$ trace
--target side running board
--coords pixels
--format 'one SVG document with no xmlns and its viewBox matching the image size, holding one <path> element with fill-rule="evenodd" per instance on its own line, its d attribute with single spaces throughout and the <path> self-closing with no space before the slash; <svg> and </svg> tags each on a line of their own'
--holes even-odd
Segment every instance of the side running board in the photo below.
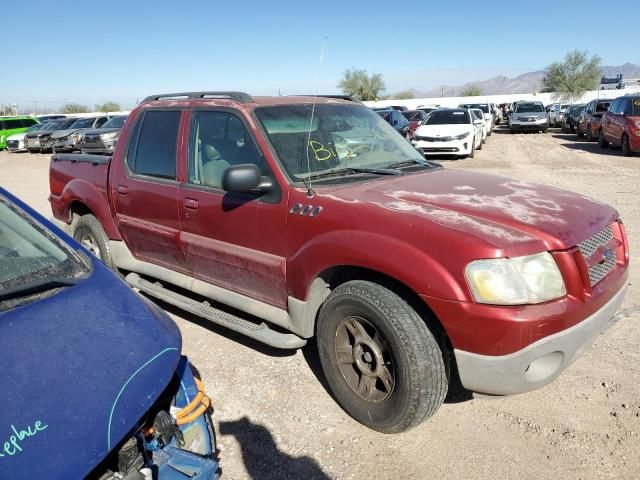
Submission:
<svg viewBox="0 0 640 480">
<path fill-rule="evenodd" d="M 306 340 L 290 333 L 282 333 L 274 330 L 265 323 L 256 323 L 211 306 L 208 302 L 200 302 L 163 287 L 161 283 L 147 281 L 135 273 L 129 273 L 125 279 L 130 286 L 161 300 L 196 315 L 273 347 L 285 349 L 294 349 L 301 348 L 306 344 Z"/>
</svg>

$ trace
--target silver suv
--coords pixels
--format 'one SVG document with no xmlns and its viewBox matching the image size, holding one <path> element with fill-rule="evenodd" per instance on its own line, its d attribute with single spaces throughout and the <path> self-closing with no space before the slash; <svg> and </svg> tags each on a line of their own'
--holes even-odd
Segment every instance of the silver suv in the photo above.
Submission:
<svg viewBox="0 0 640 480">
<path fill-rule="evenodd" d="M 509 117 L 509 128 L 512 134 L 518 131 L 538 131 L 547 132 L 549 125 L 548 118 L 544 106 L 541 102 L 520 101 L 515 103 L 513 111 Z"/>
</svg>

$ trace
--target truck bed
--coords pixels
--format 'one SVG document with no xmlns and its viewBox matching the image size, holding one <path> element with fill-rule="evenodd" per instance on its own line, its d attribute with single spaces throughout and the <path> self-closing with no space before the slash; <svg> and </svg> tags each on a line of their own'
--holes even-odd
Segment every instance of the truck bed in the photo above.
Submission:
<svg viewBox="0 0 640 480">
<path fill-rule="evenodd" d="M 89 203 L 100 204 L 103 208 L 109 205 L 107 189 L 109 168 L 111 157 L 96 155 L 72 154 L 57 154 L 52 156 L 50 163 L 50 200 L 54 216 L 58 219 L 67 223 L 70 221 L 69 210 L 75 199 L 85 204 Z M 91 205 L 86 205 L 94 211 Z"/>
</svg>

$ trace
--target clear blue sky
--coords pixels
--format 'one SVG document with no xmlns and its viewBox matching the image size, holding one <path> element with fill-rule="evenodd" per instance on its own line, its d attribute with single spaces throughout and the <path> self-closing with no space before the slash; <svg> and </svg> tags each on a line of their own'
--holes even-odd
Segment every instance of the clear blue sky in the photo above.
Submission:
<svg viewBox="0 0 640 480">
<path fill-rule="evenodd" d="M 55 104 L 66 100 L 92 104 L 111 99 L 132 107 L 136 99 L 152 93 L 208 89 L 236 89 L 258 94 L 312 93 L 317 81 L 322 38 L 327 37 L 325 60 L 320 75 L 320 92 L 335 93 L 343 70 L 352 66 L 383 74 L 389 93 L 407 88 L 428 89 L 443 83 L 453 85 L 502 74 L 512 76 L 543 68 L 575 47 L 601 56 L 605 65 L 618 65 L 627 62 L 640 63 L 637 46 L 640 0 L 618 0 L 610 11 L 602 1 L 545 1 L 525 2 L 481 0 L 436 2 L 432 1 L 245 1 L 217 2 L 213 0 L 153 1 L 139 0 L 65 1 L 4 0 L 1 12 L 2 63 L 0 67 L 0 102 Z"/>
</svg>

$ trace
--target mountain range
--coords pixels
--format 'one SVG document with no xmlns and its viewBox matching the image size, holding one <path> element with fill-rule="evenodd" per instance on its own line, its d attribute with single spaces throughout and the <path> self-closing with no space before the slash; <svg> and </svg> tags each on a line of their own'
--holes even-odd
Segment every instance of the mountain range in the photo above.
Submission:
<svg viewBox="0 0 640 480">
<path fill-rule="evenodd" d="M 473 81 L 458 86 L 440 85 L 430 90 L 425 91 L 413 88 L 409 89 L 413 94 L 415 98 L 424 98 L 435 97 L 446 96 L 458 96 L 466 88 L 472 86 L 476 86 L 486 95 L 536 92 L 542 90 L 542 81 L 545 74 L 545 70 L 539 70 L 526 73 L 513 78 L 509 78 L 501 75 L 482 81 Z M 623 74 L 625 79 L 640 78 L 640 65 L 628 63 L 618 66 L 603 66 L 602 71 L 604 76 L 615 76 L 619 73 Z"/>
</svg>

